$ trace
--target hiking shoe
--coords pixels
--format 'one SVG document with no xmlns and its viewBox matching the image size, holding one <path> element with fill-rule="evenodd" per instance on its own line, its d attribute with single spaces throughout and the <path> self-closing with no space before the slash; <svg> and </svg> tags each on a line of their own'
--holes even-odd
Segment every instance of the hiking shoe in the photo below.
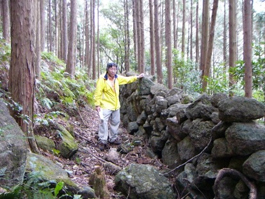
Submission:
<svg viewBox="0 0 265 199">
<path fill-rule="evenodd" d="M 118 138 L 114 141 L 109 143 L 116 145 L 120 145 L 121 144 L 121 140 L 119 140 Z"/>
<path fill-rule="evenodd" d="M 99 144 L 99 148 L 102 152 L 103 151 L 108 147 L 105 146 L 107 145 L 101 142 Z"/>
</svg>

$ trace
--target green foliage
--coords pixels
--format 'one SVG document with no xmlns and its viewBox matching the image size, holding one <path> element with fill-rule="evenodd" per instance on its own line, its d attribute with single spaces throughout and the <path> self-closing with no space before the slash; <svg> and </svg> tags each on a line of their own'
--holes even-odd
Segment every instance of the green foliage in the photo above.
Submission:
<svg viewBox="0 0 265 199">
<path fill-rule="evenodd" d="M 76 103 L 82 102 L 82 100 L 89 104 L 93 104 L 93 94 L 92 90 L 94 89 L 93 84 L 88 79 L 85 71 L 81 71 L 81 69 L 77 70 L 75 79 L 71 79 L 65 72 L 64 67 L 63 69 L 55 67 L 53 71 L 47 70 L 43 70 L 41 73 L 41 81 L 36 81 L 37 89 L 36 97 L 41 104 L 48 109 L 51 109 L 55 104 L 60 103 L 67 105 L 76 106 Z M 47 96 L 54 96 L 52 98 Z"/>
<path fill-rule="evenodd" d="M 207 83 L 207 93 L 211 94 L 216 93 L 228 93 L 229 91 L 228 85 L 229 85 L 227 74 L 224 72 L 222 67 L 218 67 L 214 68 L 214 72 L 215 77 L 219 77 L 218 78 L 214 78 L 204 77 L 206 79 Z"/>
<path fill-rule="evenodd" d="M 10 45 L 5 42 L 5 40 L 1 39 L 0 42 L 0 63 L 7 62 L 10 60 L 11 50 L 11 49 Z"/>
<path fill-rule="evenodd" d="M 0 195 L 0 199 L 5 199 L 9 198 L 16 199 L 22 198 L 33 199 L 51 199 L 64 198 L 65 196 L 69 196 L 64 189 L 64 182 L 61 181 L 57 183 L 54 181 L 42 181 L 40 173 L 35 172 L 37 173 L 31 173 L 27 175 L 26 179 L 24 184 L 14 187 L 9 193 L 5 193 Z"/>
<path fill-rule="evenodd" d="M 61 60 L 51 52 L 42 52 L 41 56 L 43 60 L 45 60 L 49 62 L 52 62 L 57 65 L 64 65 L 64 62 Z"/>
<path fill-rule="evenodd" d="M 260 99 L 263 98 L 262 102 L 263 101 L 265 101 L 264 99 L 265 87 L 265 75 L 264 77 L 265 71 L 265 59 L 264 54 L 265 52 L 263 47 L 259 46 L 254 46 L 253 51 L 254 49 L 254 55 L 252 63 L 252 71 L 253 93 L 253 97 Z M 236 66 L 232 68 L 231 68 L 229 72 L 233 75 L 235 80 L 239 83 L 237 84 L 240 85 L 239 89 L 242 90 L 244 89 L 245 81 L 244 82 L 245 70 L 245 64 L 243 60 L 239 60 Z"/>
<path fill-rule="evenodd" d="M 195 63 L 191 62 L 190 60 L 186 61 L 177 50 L 173 49 L 173 55 L 174 53 L 173 60 L 173 73 L 175 80 L 175 86 L 184 90 L 185 93 L 194 94 L 199 93 L 201 92 L 200 73 L 200 72 L 196 67 Z"/>
</svg>

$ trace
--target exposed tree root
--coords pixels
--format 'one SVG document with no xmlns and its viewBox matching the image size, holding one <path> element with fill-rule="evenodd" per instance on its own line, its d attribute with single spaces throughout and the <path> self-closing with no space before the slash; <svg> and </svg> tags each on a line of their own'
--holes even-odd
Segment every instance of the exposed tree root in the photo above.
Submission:
<svg viewBox="0 0 265 199">
<path fill-rule="evenodd" d="M 257 197 L 257 190 L 254 184 L 247 179 L 243 174 L 238 171 L 234 169 L 226 168 L 220 169 L 215 180 L 214 187 L 215 198 L 218 199 L 220 199 L 220 196 L 218 190 L 218 186 L 220 182 L 223 177 L 227 176 L 235 178 L 240 179 L 245 183 L 250 190 L 249 195 L 249 199 L 256 199 Z"/>
</svg>

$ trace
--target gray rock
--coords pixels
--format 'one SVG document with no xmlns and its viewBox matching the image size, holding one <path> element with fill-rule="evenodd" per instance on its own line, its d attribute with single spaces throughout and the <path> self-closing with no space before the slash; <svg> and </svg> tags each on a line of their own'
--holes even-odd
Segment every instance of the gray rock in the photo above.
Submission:
<svg viewBox="0 0 265 199">
<path fill-rule="evenodd" d="M 254 153 L 243 163 L 243 170 L 244 174 L 248 176 L 250 178 L 254 179 L 258 181 L 265 182 L 265 150 L 261 150 Z"/>
<path fill-rule="evenodd" d="M 12 188 L 14 186 L 21 184 L 23 181 L 25 170 L 27 154 L 27 151 L 29 147 L 27 143 L 27 138 L 22 131 L 16 122 L 13 117 L 11 117 L 7 108 L 5 104 L 1 98 L 0 100 L 0 187 L 8 189 Z"/>
<path fill-rule="evenodd" d="M 234 123 L 226 130 L 225 135 L 225 136 L 230 148 L 232 149 L 236 156 L 237 155 L 250 155 L 250 154 L 260 150 L 265 150 L 265 127 L 264 125 L 260 125 L 253 122 L 249 123 Z"/>
<path fill-rule="evenodd" d="M 169 166 L 169 168 L 173 168 L 177 165 L 181 163 L 181 162 L 178 151 L 177 143 L 173 140 L 168 140 L 165 145 L 162 151 L 162 159 L 163 163 Z"/>
<path fill-rule="evenodd" d="M 114 189 L 121 192 L 126 196 L 132 199 L 137 199 L 141 198 L 150 199 L 175 199 L 176 197 L 175 193 L 174 193 L 169 181 L 166 177 L 161 174 L 158 170 L 153 167 L 149 165 L 131 164 L 121 171 L 115 176 L 115 185 Z"/>
<path fill-rule="evenodd" d="M 219 115 L 220 120 L 227 122 L 245 122 L 258 119 L 263 117 L 265 113 L 265 105 L 262 103 L 254 99 L 242 97 L 232 97 L 234 98 L 225 99 L 221 101 L 218 103 Z"/>
<path fill-rule="evenodd" d="M 228 144 L 228 143 L 225 138 L 221 138 L 214 140 L 214 143 L 211 153 L 214 158 L 221 158 L 232 157 L 234 154 L 232 150 Z"/>
</svg>

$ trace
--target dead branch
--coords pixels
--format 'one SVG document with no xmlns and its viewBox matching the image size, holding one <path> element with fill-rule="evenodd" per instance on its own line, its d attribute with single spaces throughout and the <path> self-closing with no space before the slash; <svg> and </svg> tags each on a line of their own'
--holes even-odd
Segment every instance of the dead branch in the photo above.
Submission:
<svg viewBox="0 0 265 199">
<path fill-rule="evenodd" d="M 224 168 L 220 170 L 219 171 L 215 180 L 214 186 L 214 190 L 216 198 L 217 199 L 221 198 L 220 197 L 218 191 L 218 185 L 223 177 L 226 176 L 228 176 L 238 178 L 242 180 L 247 186 L 250 190 L 249 195 L 249 199 L 256 199 L 257 197 L 257 190 L 254 184 L 247 179 L 243 174 L 238 171 L 234 169 L 228 168 Z"/>
<path fill-rule="evenodd" d="M 194 159 L 200 156 L 209 146 L 212 141 L 212 137 L 210 137 L 210 139 L 207 145 L 208 146 L 204 146 L 206 147 L 198 154 L 191 158 L 185 162 L 183 164 L 179 165 L 173 169 L 169 171 L 166 173 L 164 174 L 167 175 L 172 172 L 183 166 L 184 166 L 188 163 L 192 161 Z"/>
</svg>

